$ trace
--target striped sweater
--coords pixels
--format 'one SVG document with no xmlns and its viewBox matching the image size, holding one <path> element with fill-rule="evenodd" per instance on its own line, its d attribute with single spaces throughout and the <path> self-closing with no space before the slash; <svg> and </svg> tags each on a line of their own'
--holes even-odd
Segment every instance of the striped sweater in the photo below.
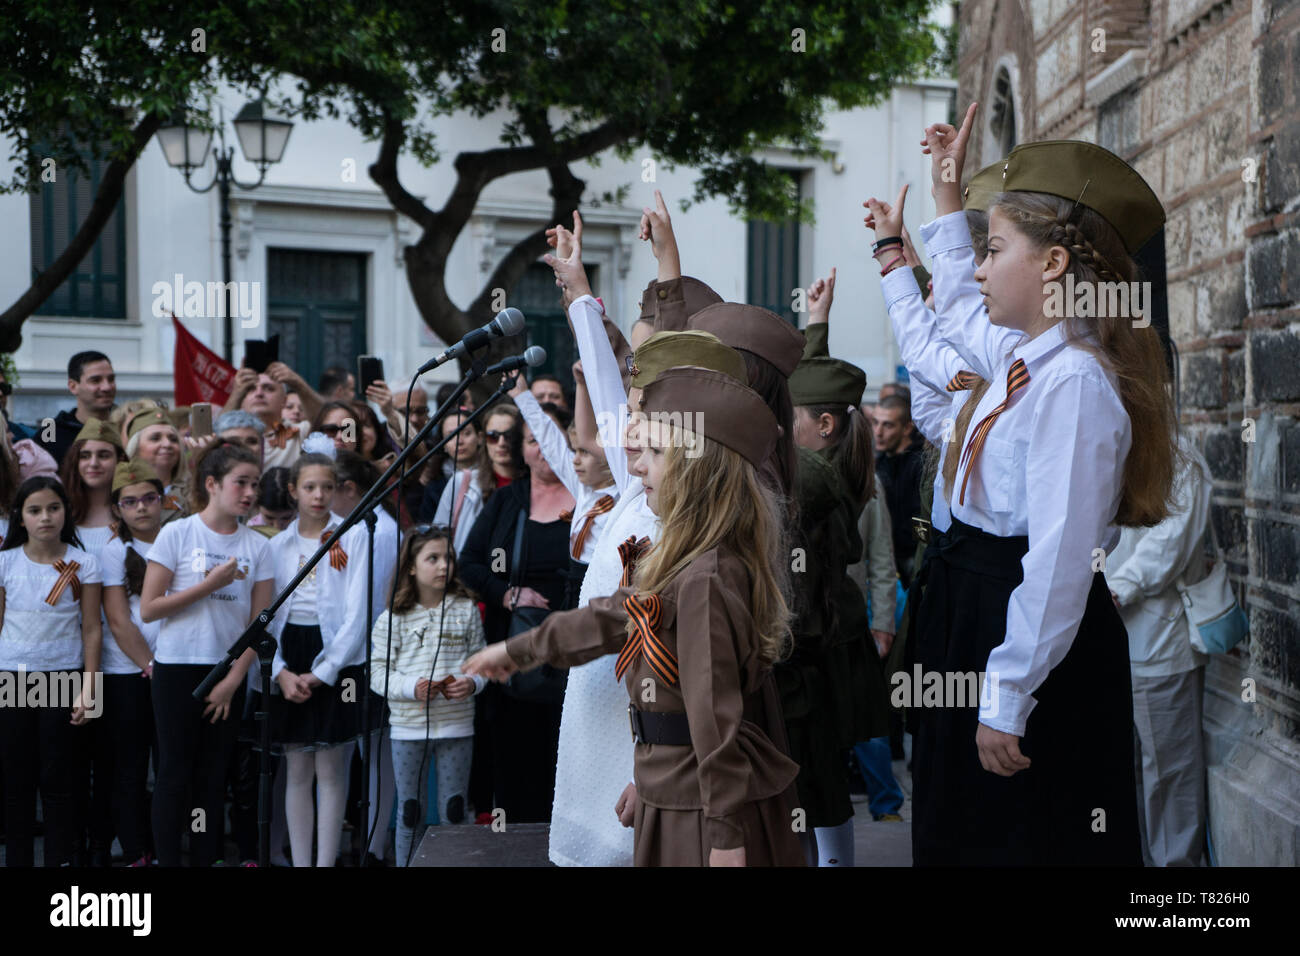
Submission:
<svg viewBox="0 0 1300 956">
<path fill-rule="evenodd" d="M 434 739 L 472 736 L 475 708 L 474 696 L 452 701 L 441 694 L 428 701 L 416 699 L 415 688 L 420 679 L 440 680 L 449 675 L 465 677 L 461 669 L 466 659 L 485 645 L 482 621 L 476 605 L 467 598 L 451 595 L 440 606 L 431 609 L 418 605 L 408 612 L 392 615 L 392 646 L 390 660 L 388 631 L 390 612 L 384 611 L 378 617 L 372 630 L 371 688 L 378 694 L 384 695 L 386 680 L 392 740 Z M 484 678 L 474 677 L 476 695 L 487 685 Z"/>
</svg>

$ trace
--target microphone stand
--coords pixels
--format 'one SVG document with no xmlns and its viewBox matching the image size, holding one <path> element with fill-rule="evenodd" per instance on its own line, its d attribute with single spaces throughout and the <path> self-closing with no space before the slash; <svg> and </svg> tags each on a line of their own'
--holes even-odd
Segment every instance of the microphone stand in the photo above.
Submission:
<svg viewBox="0 0 1300 956">
<path fill-rule="evenodd" d="M 360 819 L 366 820 L 364 839 L 365 850 L 357 854 L 359 866 L 381 821 L 377 819 L 372 827 L 368 820 L 371 779 L 370 772 L 374 758 L 371 753 L 372 747 L 382 746 L 382 722 L 376 742 L 370 740 L 368 726 L 369 710 L 362 715 L 365 729 L 362 738 L 365 747 L 363 792 Z M 446 436 L 419 459 L 411 472 L 417 474 L 423 465 L 463 431 L 466 426 L 480 417 L 513 387 L 519 370 L 503 373 L 502 384 L 489 398 L 472 412 L 466 414 L 465 419 L 452 433 Z M 380 492 L 379 499 L 385 497 L 405 482 L 407 472 L 403 463 L 402 471 L 395 482 Z M 373 647 L 371 638 L 368 632 L 366 661 L 364 665 L 368 690 Z M 459 390 L 434 414 L 441 421 L 448 405 L 460 396 Z M 407 415 L 404 432 L 404 440 L 409 439 L 409 396 L 418 375 L 408 390 Z M 374 514 L 371 510 L 366 516 L 367 522 L 371 524 L 371 553 L 373 558 L 373 528 Z M 416 441 L 406 441 L 406 447 L 411 448 L 419 444 L 418 437 Z M 369 606 L 367 620 L 373 620 L 373 611 Z M 379 790 L 382 795 L 382 773 Z"/>
<path fill-rule="evenodd" d="M 300 583 L 329 552 L 330 548 L 391 490 L 388 483 L 391 478 L 473 382 L 483 375 L 487 367 L 477 356 L 455 390 L 418 433 L 413 441 L 399 452 L 398 456 L 329 537 L 305 563 L 269 606 L 261 610 L 240 636 L 227 651 L 225 657 L 211 669 L 193 693 L 194 700 L 202 702 L 214 686 L 228 674 L 234 662 L 250 648 L 256 647 L 260 663 L 260 680 L 264 707 L 255 713 L 261 724 L 262 749 L 259 762 L 259 867 L 269 867 L 271 773 L 270 768 L 270 731 L 269 718 L 271 667 L 277 643 L 267 630 L 276 612 L 289 598 Z"/>
<path fill-rule="evenodd" d="M 369 743 L 371 707 L 370 668 L 372 639 L 374 574 L 374 542 L 377 518 L 372 508 L 362 516 L 367 528 L 367 566 L 366 617 L 366 653 L 363 665 L 363 687 L 359 692 L 362 703 L 362 742 Z M 370 802 L 369 784 L 372 761 L 372 747 L 364 746 L 362 798 L 360 802 L 357 829 L 363 837 L 355 849 L 355 866 L 361 867 L 368 848 L 368 813 Z"/>
<path fill-rule="evenodd" d="M 441 440 L 416 462 L 412 469 L 412 473 L 417 473 L 429 458 L 441 451 L 444 446 L 454 438 L 469 424 L 477 419 L 492 407 L 496 401 L 508 393 L 515 383 L 517 371 L 503 373 L 508 379 L 482 404 L 473 411 L 466 414 L 463 422 L 454 430 Z M 386 487 L 378 497 L 383 498 L 392 492 L 401 483 L 400 479 Z"/>
</svg>

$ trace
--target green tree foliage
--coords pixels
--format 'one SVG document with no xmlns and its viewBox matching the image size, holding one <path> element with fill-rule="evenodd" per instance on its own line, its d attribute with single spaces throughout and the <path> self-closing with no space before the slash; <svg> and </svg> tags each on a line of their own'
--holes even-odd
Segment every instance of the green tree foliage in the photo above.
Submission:
<svg viewBox="0 0 1300 956">
<path fill-rule="evenodd" d="M 21 0 L 0 14 L 0 131 L 10 135 L 23 170 L 31 170 L 36 136 L 63 129 L 55 147 L 68 162 L 80 143 L 106 144 L 114 160 L 134 161 L 145 119 L 156 122 L 184 104 L 200 105 L 219 82 L 272 93 L 280 110 L 303 118 L 342 117 L 378 146 L 370 174 L 398 211 L 417 222 L 420 237 L 407 251 L 408 278 L 423 319 L 447 342 L 489 318 L 493 288 L 510 288 L 545 248 L 543 230 L 581 204 L 585 187 L 570 165 L 609 152 L 699 169 L 691 201 L 724 196 L 735 213 L 777 219 L 800 213 L 786 175 L 761 160 L 762 149 L 777 144 L 804 154 L 821 154 L 819 136 L 826 110 L 878 103 L 896 84 L 923 74 L 939 48 L 926 17 L 935 0 L 848 0 L 836 3 L 573 0 L 544 3 L 516 0 L 388 0 L 380 4 L 306 0 L 179 5 L 146 1 L 105 12 L 66 0 Z M 452 304 L 444 286 L 448 256 L 484 188 L 495 179 L 530 170 L 545 170 L 551 183 L 552 216 L 506 255 L 467 309 Z M 439 210 L 407 191 L 398 173 L 399 157 L 430 165 L 455 150 L 456 184 Z M 500 146 L 465 151 L 438 138 L 440 119 L 456 113 L 501 121 Z M 206 28 L 207 55 L 191 52 L 193 29 Z M 15 310 L 0 315 L 0 334 Z"/>
</svg>

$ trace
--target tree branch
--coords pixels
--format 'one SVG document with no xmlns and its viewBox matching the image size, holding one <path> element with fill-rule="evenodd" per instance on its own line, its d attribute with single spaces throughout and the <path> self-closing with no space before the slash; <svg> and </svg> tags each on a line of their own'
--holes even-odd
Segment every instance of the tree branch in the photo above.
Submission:
<svg viewBox="0 0 1300 956">
<path fill-rule="evenodd" d="M 163 121 L 163 116 L 148 114 L 132 130 L 132 144 L 127 157 L 111 160 L 105 171 L 88 214 L 61 254 L 36 278 L 29 287 L 10 307 L 0 314 L 0 351 L 13 352 L 21 345 L 21 326 L 49 297 L 75 269 L 93 246 L 122 196 L 126 175 Z"/>
<path fill-rule="evenodd" d="M 406 127 L 402 120 L 394 118 L 389 111 L 385 110 L 385 127 L 378 156 L 368 170 L 371 179 L 379 186 L 396 210 L 412 219 L 425 230 L 436 229 L 438 216 L 418 198 L 405 189 L 398 178 L 397 167 L 397 158 L 406 139 Z"/>
</svg>

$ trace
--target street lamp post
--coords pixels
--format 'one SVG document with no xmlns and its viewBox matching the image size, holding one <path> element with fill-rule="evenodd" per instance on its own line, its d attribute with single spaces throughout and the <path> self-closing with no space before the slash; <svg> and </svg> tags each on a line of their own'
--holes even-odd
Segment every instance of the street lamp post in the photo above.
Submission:
<svg viewBox="0 0 1300 956">
<path fill-rule="evenodd" d="M 214 152 L 215 170 L 212 181 L 200 189 L 190 180 L 194 171 L 206 164 L 212 137 L 211 131 L 192 126 L 185 114 L 178 115 L 158 130 L 157 137 L 168 164 L 181 170 L 187 186 L 197 193 L 205 193 L 217 186 L 220 205 L 224 314 L 224 358 L 233 365 L 233 322 L 231 244 L 232 219 L 230 201 L 232 183 L 249 192 L 264 183 L 268 168 L 282 158 L 293 123 L 268 111 L 264 99 L 245 104 L 233 122 L 244 157 L 259 168 L 258 180 L 250 185 L 238 181 L 233 174 L 234 146 L 226 147 L 223 113 L 218 126 L 219 148 Z"/>
</svg>

